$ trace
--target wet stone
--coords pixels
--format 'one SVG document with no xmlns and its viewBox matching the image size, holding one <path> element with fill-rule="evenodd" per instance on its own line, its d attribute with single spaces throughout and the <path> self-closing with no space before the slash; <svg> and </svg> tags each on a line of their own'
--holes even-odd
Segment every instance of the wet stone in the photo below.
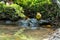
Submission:
<svg viewBox="0 0 60 40">
<path fill-rule="evenodd" d="M 52 35 L 49 40 L 60 40 L 60 28 L 56 30 Z"/>
</svg>

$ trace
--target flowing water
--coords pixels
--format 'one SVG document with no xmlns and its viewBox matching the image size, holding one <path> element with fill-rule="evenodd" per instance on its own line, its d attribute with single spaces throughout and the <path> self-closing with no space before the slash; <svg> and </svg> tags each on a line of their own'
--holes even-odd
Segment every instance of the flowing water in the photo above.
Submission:
<svg viewBox="0 0 60 40">
<path fill-rule="evenodd" d="M 30 18 L 32 19 L 23 20 L 19 20 L 18 23 L 19 26 L 28 28 L 35 29 L 38 27 L 38 21 L 34 18 Z"/>
<path fill-rule="evenodd" d="M 30 35 L 33 39 L 38 40 L 42 40 L 46 38 L 54 32 L 53 29 L 49 28 L 39 28 L 41 29 L 30 30 L 32 29 L 27 29 L 22 33 L 25 34 L 28 38 Z M 0 25 L 0 35 L 1 35 L 6 36 L 2 34 L 14 35 L 12 34 L 14 34 L 21 29 L 23 29 L 21 27 L 14 25 Z M 1 39 L 1 36 L 0 37 Z M 2 36 L 2 38 L 3 38 L 3 37 Z"/>
<path fill-rule="evenodd" d="M 5 21 L 6 24 L 2 25 L 2 24 L 0 26 L 0 35 L 3 35 L 4 37 L 4 34 L 11 35 L 13 35 L 21 29 L 24 28 L 26 28 L 27 29 L 23 32 L 26 36 L 30 37 L 29 36 L 36 40 L 43 40 L 43 39 L 48 37 L 50 34 L 54 32 L 53 29 L 49 28 L 42 28 L 41 26 L 37 29 L 38 24 L 36 23 L 38 23 L 36 19 L 32 18 L 34 19 L 24 20 L 20 20 L 16 23 L 18 23 L 18 25 L 9 25 L 13 22 L 9 21 Z M 28 29 L 25 27 L 29 27 L 31 29 Z M 1 24 L 3 22 L 0 22 Z M 30 25 L 29 26 L 29 24 L 30 24 Z M 33 29 L 33 30 L 32 31 L 32 29 Z M 2 38 L 3 38 L 3 37 L 2 36 Z M 9 36 L 9 38 L 10 38 L 10 37 Z"/>
</svg>

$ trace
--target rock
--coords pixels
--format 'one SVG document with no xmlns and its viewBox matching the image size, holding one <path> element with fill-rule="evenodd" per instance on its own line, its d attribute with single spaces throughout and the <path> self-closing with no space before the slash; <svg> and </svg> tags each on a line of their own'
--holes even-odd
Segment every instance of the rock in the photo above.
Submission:
<svg viewBox="0 0 60 40">
<path fill-rule="evenodd" d="M 60 28 L 56 30 L 49 39 L 50 40 L 60 40 Z"/>
</svg>

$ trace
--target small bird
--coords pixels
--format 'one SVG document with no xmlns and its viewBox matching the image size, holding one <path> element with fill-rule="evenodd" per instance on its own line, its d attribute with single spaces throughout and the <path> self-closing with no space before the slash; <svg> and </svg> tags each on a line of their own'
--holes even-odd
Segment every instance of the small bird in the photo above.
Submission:
<svg viewBox="0 0 60 40">
<path fill-rule="evenodd" d="M 41 14 L 38 12 L 37 11 L 36 18 L 38 20 L 42 19 L 41 18 Z"/>
</svg>

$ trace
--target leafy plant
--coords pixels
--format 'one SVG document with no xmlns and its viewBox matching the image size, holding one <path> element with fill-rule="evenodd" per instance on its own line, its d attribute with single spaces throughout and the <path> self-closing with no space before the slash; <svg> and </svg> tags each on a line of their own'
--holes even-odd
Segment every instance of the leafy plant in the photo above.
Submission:
<svg viewBox="0 0 60 40">
<path fill-rule="evenodd" d="M 55 20 L 57 15 L 58 9 L 59 9 L 57 5 L 58 4 L 53 4 L 47 5 L 46 3 L 43 7 L 45 10 L 43 12 L 41 11 L 42 14 L 44 19 L 46 19 L 50 18 L 50 20 Z"/>
<path fill-rule="evenodd" d="M 50 5 L 52 3 L 51 0 L 14 0 L 14 4 L 15 3 L 23 7 L 26 15 L 29 16 L 27 15 L 32 15 L 33 16 L 37 13 L 35 12 L 40 12 L 40 10 L 46 10 L 44 9 L 43 9 L 43 5 L 48 4 Z"/>
<path fill-rule="evenodd" d="M 23 17 L 25 17 L 24 13 L 23 15 L 24 11 L 23 8 L 16 4 L 11 4 L 10 7 L 14 8 L 16 10 L 16 14 L 18 14 L 18 16 Z"/>
<path fill-rule="evenodd" d="M 8 6 L 2 3 L 0 3 L 0 11 L 1 9 L 0 14 L 0 19 L 7 18 L 11 20 L 17 20 L 17 18 L 21 17 L 25 17 L 24 13 L 23 15 L 24 11 L 23 8 L 16 4 L 12 4 Z"/>
<path fill-rule="evenodd" d="M 3 10 L 3 6 L 4 4 L 0 2 L 0 14 Z"/>
</svg>

